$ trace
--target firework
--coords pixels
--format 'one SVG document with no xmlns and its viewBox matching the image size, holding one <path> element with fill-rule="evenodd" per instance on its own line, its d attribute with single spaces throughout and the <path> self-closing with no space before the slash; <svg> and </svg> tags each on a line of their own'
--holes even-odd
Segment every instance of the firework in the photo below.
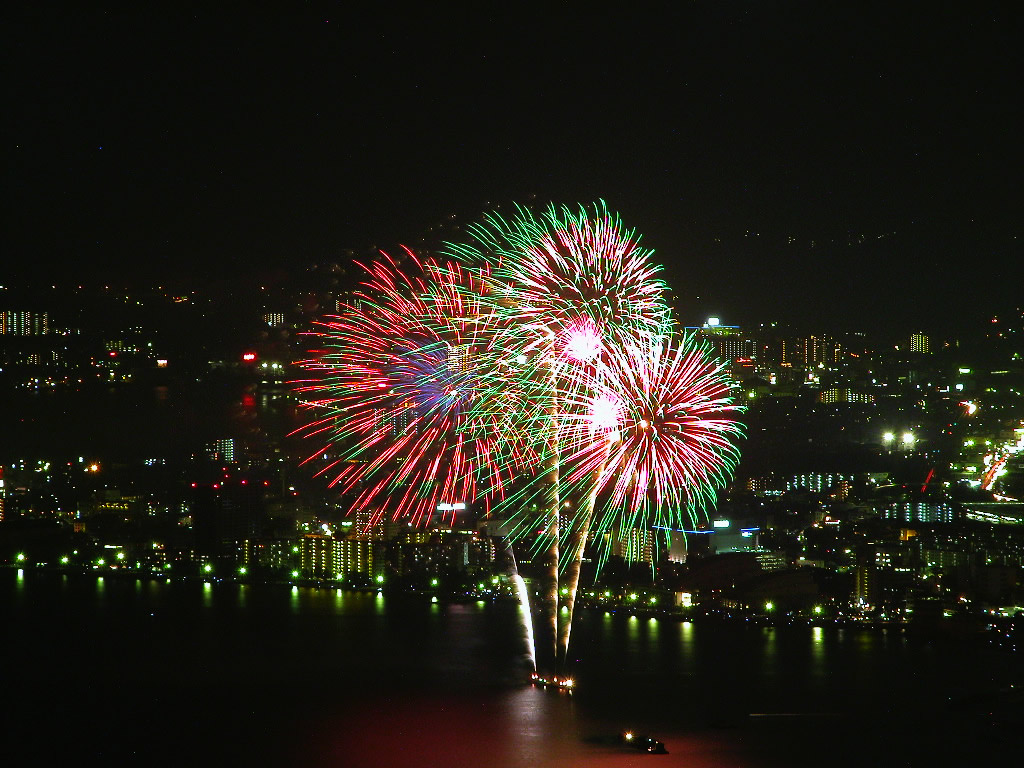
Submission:
<svg viewBox="0 0 1024 768">
<path fill-rule="evenodd" d="M 451 255 L 470 264 L 487 264 L 495 309 L 509 320 L 503 327 L 518 340 L 512 344 L 546 353 L 557 340 L 583 322 L 607 346 L 635 343 L 642 338 L 658 338 L 667 331 L 669 315 L 664 299 L 665 285 L 657 276 L 660 268 L 650 260 L 653 252 L 640 246 L 636 232 L 626 229 L 601 201 L 591 209 L 550 206 L 541 214 L 517 207 L 516 215 L 507 220 L 494 214 L 485 217 L 482 223 L 469 227 L 470 244 L 448 244 Z"/>
<path fill-rule="evenodd" d="M 458 265 L 419 260 L 407 250 L 403 266 L 384 254 L 381 262 L 365 267 L 368 277 L 345 312 L 320 324 L 313 336 L 321 346 L 302 365 L 315 377 L 297 387 L 314 417 L 301 433 L 323 443 L 308 461 L 327 462 L 317 471 L 352 500 L 350 511 L 369 510 L 371 523 L 385 517 L 410 519 L 414 524 L 428 523 L 439 510 L 453 510 L 458 503 L 484 501 L 503 488 L 508 476 L 507 456 L 526 458 L 530 452 L 523 446 L 504 449 L 495 444 L 500 434 L 503 446 L 510 446 L 517 431 L 507 408 L 496 404 L 509 396 L 513 383 L 489 343 L 494 334 L 492 315 L 482 303 L 487 288 L 480 279 Z"/>
<path fill-rule="evenodd" d="M 583 395 L 579 384 L 608 348 L 659 341 L 669 329 L 669 313 L 664 300 L 665 286 L 657 277 L 659 269 L 651 260 L 651 251 L 640 246 L 638 237 L 600 202 L 591 209 L 550 206 L 540 214 L 518 207 L 514 216 L 508 220 L 493 214 L 469 229 L 470 243 L 448 246 L 452 255 L 466 263 L 488 265 L 489 295 L 494 314 L 501 319 L 494 342 L 503 349 L 512 350 L 534 370 L 534 422 L 529 429 L 544 460 L 537 465 L 526 488 L 510 496 L 503 508 L 516 510 L 522 523 L 517 535 L 533 534 L 538 558 L 547 564 L 543 603 L 544 622 L 551 630 L 553 656 L 557 654 L 560 540 L 563 536 L 561 519 L 567 511 L 570 531 L 578 527 L 573 500 L 563 498 L 562 455 L 571 448 L 565 444 L 560 425 L 566 412 Z M 534 509 L 539 510 L 540 521 L 532 520 Z"/>
<path fill-rule="evenodd" d="M 736 442 L 743 432 L 737 417 L 742 409 L 731 401 L 729 377 L 707 347 L 686 336 L 673 346 L 660 344 L 611 350 L 592 377 L 584 408 L 566 410 L 567 430 L 579 437 L 565 441 L 579 447 L 563 461 L 573 469 L 565 474 L 562 482 L 584 500 L 565 535 L 566 616 L 559 627 L 558 652 L 563 661 L 567 652 L 584 545 L 592 532 L 601 543 L 600 562 L 608 558 L 611 539 L 632 530 L 646 531 L 654 527 L 681 529 L 714 502 L 717 491 L 725 486 L 735 470 L 739 455 Z"/>
<path fill-rule="evenodd" d="M 737 418 L 742 410 L 731 398 L 731 381 L 720 361 L 702 344 L 687 336 L 676 343 L 611 350 L 592 378 L 584 416 L 564 416 L 572 421 L 565 429 L 579 433 L 579 439 L 568 441 L 581 447 L 565 460 L 575 468 L 564 478 L 568 487 L 595 476 L 598 508 L 594 528 L 597 532 L 657 526 L 680 528 L 692 523 L 694 514 L 714 504 L 716 494 L 731 478 L 740 456 L 736 443 L 743 430 Z"/>
<path fill-rule="evenodd" d="M 514 537 L 535 540 L 535 562 L 546 565 L 541 611 L 552 636 L 551 661 L 564 661 L 584 546 L 590 533 L 614 534 L 657 526 L 681 528 L 710 504 L 734 472 L 740 428 L 723 367 L 689 337 L 674 343 L 659 270 L 637 237 L 600 203 L 590 208 L 551 207 L 538 214 L 520 207 L 508 221 L 493 214 L 468 230 L 468 242 L 447 246 L 451 262 L 420 261 L 408 250 L 401 265 L 388 257 L 367 268 L 368 277 L 349 310 L 321 324 L 315 336 L 322 346 L 303 364 L 314 377 L 300 388 L 315 416 L 304 432 L 324 441 L 310 461 L 325 462 L 319 471 L 352 500 L 351 509 L 423 523 L 459 502 L 474 502 L 512 520 Z M 568 585 L 565 618 L 560 625 L 558 606 L 560 564 Z"/>
</svg>

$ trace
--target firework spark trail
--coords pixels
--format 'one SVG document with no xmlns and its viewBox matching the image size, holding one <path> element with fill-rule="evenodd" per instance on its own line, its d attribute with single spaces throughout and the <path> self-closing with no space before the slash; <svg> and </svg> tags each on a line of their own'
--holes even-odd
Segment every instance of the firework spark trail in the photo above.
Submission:
<svg viewBox="0 0 1024 768">
<path fill-rule="evenodd" d="M 581 433 L 580 449 L 565 460 L 576 467 L 564 478 L 568 486 L 589 488 L 588 501 L 578 526 L 571 532 L 568 547 L 572 558 L 566 570 L 568 611 L 559 638 L 559 655 L 566 657 L 583 548 L 592 526 L 598 534 L 662 526 L 680 528 L 692 522 L 699 512 L 714 503 L 718 489 L 723 488 L 734 471 L 739 454 L 735 444 L 743 430 L 736 418 L 742 409 L 732 403 L 729 377 L 708 348 L 685 337 L 673 347 L 660 345 L 611 351 L 590 384 L 589 412 L 569 425 Z M 601 550 L 602 561 L 609 555 L 607 546 Z"/>
<path fill-rule="evenodd" d="M 495 313 L 502 317 L 495 343 L 531 361 L 533 366 L 547 366 L 549 387 L 536 396 L 546 404 L 535 411 L 547 420 L 533 430 L 544 447 L 544 471 L 535 475 L 537 487 L 514 495 L 508 509 L 536 497 L 544 514 L 538 543 L 544 545 L 547 575 L 542 604 L 545 623 L 552 626 L 555 643 L 552 661 L 557 667 L 560 516 L 562 510 L 561 454 L 565 451 L 558 422 L 565 398 L 579 396 L 577 368 L 599 357 L 605 347 L 662 339 L 669 329 L 669 313 L 664 298 L 665 284 L 656 277 L 660 268 L 651 262 L 651 251 L 641 247 L 634 231 L 625 229 L 602 201 L 591 209 L 550 206 L 539 214 L 519 206 L 509 220 L 493 214 L 467 230 L 471 242 L 449 245 L 450 255 L 469 264 L 488 264 L 489 293 Z"/>
<path fill-rule="evenodd" d="M 530 460 L 528 446 L 516 443 L 516 418 L 496 401 L 507 399 L 513 388 L 492 345 L 494 315 L 482 301 L 488 289 L 479 276 L 458 265 L 418 260 L 408 249 L 404 266 L 384 254 L 381 261 L 364 268 L 369 275 L 348 310 L 322 324 L 313 337 L 324 346 L 302 364 L 315 377 L 299 383 L 298 391 L 308 399 L 303 403 L 315 416 L 299 433 L 319 439 L 322 447 L 310 455 L 310 462 L 330 457 L 317 473 L 329 478 L 329 485 L 354 497 L 349 511 L 370 510 L 372 524 L 385 516 L 421 524 L 429 522 L 440 508 L 453 509 L 455 503 L 499 498 L 515 465 Z"/>
<path fill-rule="evenodd" d="M 302 364 L 313 377 L 299 387 L 314 418 L 303 433 L 324 445 L 307 461 L 327 461 L 317 472 L 354 499 L 350 511 L 371 510 L 374 522 L 385 515 L 426 524 L 440 507 L 467 500 L 511 515 L 513 538 L 536 537 L 538 560 L 546 564 L 540 608 L 555 640 L 546 664 L 564 664 L 584 547 L 590 532 L 612 533 L 664 523 L 677 528 L 713 501 L 735 469 L 739 428 L 722 367 L 690 339 L 672 343 L 670 317 L 650 251 L 600 203 L 591 209 L 551 206 L 539 215 L 521 207 L 509 221 L 492 214 L 468 230 L 469 242 L 447 246 L 458 264 L 419 260 L 408 249 L 402 265 L 384 254 L 383 261 L 365 268 L 369 275 L 352 306 L 313 335 L 325 345 Z M 567 621 L 559 627 L 559 554 L 569 585 Z M 537 660 L 532 622 L 528 634 Z M 517 579 L 521 602 L 526 585 Z"/>
<path fill-rule="evenodd" d="M 590 403 L 614 402 L 619 421 L 615 428 L 594 432 L 594 418 L 576 419 L 575 428 L 591 439 L 567 459 L 576 465 L 565 481 L 571 485 L 588 476 L 599 476 L 600 511 L 597 516 L 597 530 L 604 532 L 616 528 L 646 528 L 653 524 L 680 528 L 693 522 L 692 514 L 712 504 L 733 473 L 740 455 L 736 443 L 743 430 L 737 419 L 743 408 L 733 403 L 730 380 L 721 362 L 714 358 L 708 348 L 688 337 L 672 345 L 612 350 L 591 386 L 596 393 Z"/>
</svg>

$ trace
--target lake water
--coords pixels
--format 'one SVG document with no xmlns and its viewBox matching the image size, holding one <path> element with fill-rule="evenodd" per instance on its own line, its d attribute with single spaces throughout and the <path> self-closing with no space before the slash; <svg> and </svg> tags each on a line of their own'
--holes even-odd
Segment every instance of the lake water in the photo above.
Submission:
<svg viewBox="0 0 1024 768">
<path fill-rule="evenodd" d="M 7 765 L 44 765 L 78 759 L 105 765 L 494 766 L 649 766 L 937 765 L 951 759 L 972 764 L 1009 755 L 1020 731 L 1019 708 L 1007 715 L 1005 697 L 975 699 L 1024 682 L 1020 658 L 972 640 L 918 638 L 901 632 L 811 627 L 762 627 L 721 623 L 686 623 L 583 611 L 573 635 L 577 691 L 572 697 L 523 685 L 529 665 L 516 605 L 505 603 L 431 604 L 418 598 L 267 585 L 145 581 L 1 570 L 3 755 L 21 760 Z M 615 739 L 627 727 L 664 741 L 669 755 L 646 755 L 623 749 Z"/>
</svg>

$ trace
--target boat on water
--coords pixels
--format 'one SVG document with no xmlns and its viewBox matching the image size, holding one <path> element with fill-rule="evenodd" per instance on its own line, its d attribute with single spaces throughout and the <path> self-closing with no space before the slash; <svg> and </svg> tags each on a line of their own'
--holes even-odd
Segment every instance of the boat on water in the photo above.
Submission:
<svg viewBox="0 0 1024 768">
<path fill-rule="evenodd" d="M 651 737 L 643 735 L 637 734 L 631 731 L 626 731 L 621 734 L 621 741 L 624 745 L 636 750 L 653 754 L 667 754 L 668 750 L 663 743 Z"/>
<path fill-rule="evenodd" d="M 552 688 L 572 694 L 575 684 L 572 678 L 557 676 L 548 677 L 543 676 L 536 672 L 531 673 L 531 683 L 537 687 L 546 688 Z"/>
</svg>

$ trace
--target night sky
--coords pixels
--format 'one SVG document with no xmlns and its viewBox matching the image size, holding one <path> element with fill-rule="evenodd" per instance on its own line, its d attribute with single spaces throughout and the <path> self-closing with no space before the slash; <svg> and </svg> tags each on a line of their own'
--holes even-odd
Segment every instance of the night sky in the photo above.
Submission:
<svg viewBox="0 0 1024 768">
<path fill-rule="evenodd" d="M 738 2 L 678 3 L 659 13 L 583 4 L 560 10 L 516 4 L 468 9 L 442 4 L 377 14 L 352 5 L 309 6 L 277 16 L 252 12 L 83 10 L 32 5 L 8 15 L 5 26 L 5 243 L 0 280 L 189 281 L 242 276 L 404 244 L 432 246 L 487 210 L 517 202 L 587 203 L 602 197 L 657 252 L 686 323 L 716 312 L 727 322 L 787 321 L 839 329 L 919 328 L 939 334 L 1024 302 L 1022 236 L 1022 11 L 1004 5 Z"/>
</svg>

